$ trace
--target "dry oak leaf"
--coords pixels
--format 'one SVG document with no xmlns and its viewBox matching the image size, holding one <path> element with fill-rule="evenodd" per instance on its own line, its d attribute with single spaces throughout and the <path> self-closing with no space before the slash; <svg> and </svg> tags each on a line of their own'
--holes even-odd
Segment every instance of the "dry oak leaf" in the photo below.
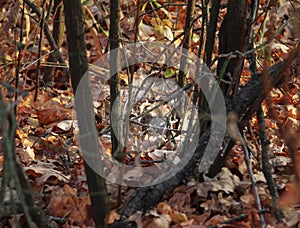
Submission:
<svg viewBox="0 0 300 228">
<path fill-rule="evenodd" d="M 24 167 L 26 174 L 30 177 L 34 179 L 37 178 L 36 181 L 37 184 L 40 185 L 47 183 L 48 184 L 54 185 L 58 184 L 62 182 L 67 183 L 70 181 L 70 177 L 65 175 L 60 172 L 56 170 L 54 170 L 55 166 L 54 164 L 43 162 L 39 162 L 36 164 L 32 165 L 28 167 Z"/>
<path fill-rule="evenodd" d="M 71 119 L 72 115 L 72 110 L 70 109 L 64 108 L 63 106 L 57 99 L 53 98 L 48 101 L 44 103 L 41 107 L 37 107 L 37 114 L 40 124 L 43 125 L 49 124 L 57 121 L 61 121 L 67 119 Z"/>
<path fill-rule="evenodd" d="M 118 214 L 116 210 L 112 210 L 108 213 L 110 214 L 106 217 L 106 223 L 109 224 L 113 224 L 114 222 L 115 221 L 120 219 L 120 215 L 119 212 Z"/>
<path fill-rule="evenodd" d="M 157 212 L 161 214 L 170 214 L 172 211 L 171 207 L 166 203 L 164 202 L 160 202 L 157 206 Z"/>
<path fill-rule="evenodd" d="M 53 189 L 51 194 L 51 198 L 47 208 L 49 212 L 49 214 L 55 216 L 63 218 L 68 217 L 68 218 L 72 226 L 76 220 L 76 225 L 81 227 L 89 222 L 90 218 L 89 217 L 87 208 L 91 205 L 90 199 L 88 196 L 80 197 L 77 196 L 77 190 L 73 188 L 66 184 L 65 184 L 63 188 L 57 187 L 57 189 Z"/>
</svg>

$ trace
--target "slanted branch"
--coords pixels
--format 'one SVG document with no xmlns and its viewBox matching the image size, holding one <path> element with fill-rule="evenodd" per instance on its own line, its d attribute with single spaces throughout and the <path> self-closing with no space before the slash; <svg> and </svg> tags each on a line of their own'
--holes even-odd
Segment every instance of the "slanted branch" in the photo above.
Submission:
<svg viewBox="0 0 300 228">
<path fill-rule="evenodd" d="M 170 193 L 178 186 L 189 181 L 193 178 L 201 179 L 204 174 L 197 171 L 203 157 L 203 153 L 207 146 L 212 130 L 217 134 L 212 135 L 216 140 L 220 140 L 219 137 L 223 137 L 221 133 L 219 135 L 217 129 L 208 128 L 199 139 L 195 152 L 186 166 L 172 177 L 166 181 L 153 186 L 149 186 L 136 189 L 135 191 L 129 199 L 122 213 L 121 219 L 123 221 L 131 215 L 138 211 L 145 211 L 160 202 L 166 194 Z M 240 125 L 245 126 L 245 121 L 249 121 L 250 117 L 257 111 L 259 106 L 273 88 L 280 86 L 281 83 L 289 77 L 286 70 L 290 65 L 291 62 L 295 60 L 297 51 L 295 50 L 286 61 L 276 64 L 269 69 L 269 91 L 265 91 L 262 75 L 257 75 L 260 77 L 254 77 L 232 97 L 226 101 L 226 105 L 227 113 L 235 112 L 240 120 Z M 226 136 L 224 140 L 224 150 L 219 150 L 219 155 L 211 166 L 208 173 L 212 176 L 216 175 L 222 167 L 228 153 L 235 143 Z"/>
</svg>

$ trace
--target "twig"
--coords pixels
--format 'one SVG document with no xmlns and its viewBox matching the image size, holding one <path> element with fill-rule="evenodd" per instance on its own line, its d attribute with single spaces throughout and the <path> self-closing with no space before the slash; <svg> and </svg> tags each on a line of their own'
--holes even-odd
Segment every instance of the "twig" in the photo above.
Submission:
<svg viewBox="0 0 300 228">
<path fill-rule="evenodd" d="M 3 147 L 4 158 L 3 171 L 2 170 L 3 176 L 0 191 L 0 218 L 6 212 L 3 210 L 4 202 L 4 198 L 6 191 L 6 187 L 12 194 L 12 187 L 8 184 L 13 182 L 18 199 L 28 227 L 35 227 L 34 223 L 40 227 L 50 227 L 49 222 L 45 216 L 43 211 L 39 208 L 35 206 L 34 202 L 33 191 L 24 171 L 16 156 L 15 149 L 16 120 L 12 106 L 5 104 L 3 98 L 2 93 L 0 93 L 0 121 L 2 125 Z M 15 199 L 11 193 L 10 198 L 10 204 L 12 211 L 16 216 L 17 210 Z M 19 225 L 17 220 L 14 215 L 17 226 Z"/>
<path fill-rule="evenodd" d="M 270 142 L 267 135 L 266 130 L 265 122 L 264 118 L 264 114 L 262 110 L 262 107 L 260 106 L 258 111 L 257 114 L 259 128 L 259 135 L 261 143 L 262 151 L 262 170 L 266 179 L 269 190 L 272 197 L 272 203 L 274 210 L 274 214 L 278 222 L 282 221 L 281 215 L 279 207 L 279 197 L 275 182 L 272 176 L 270 163 L 268 162 L 270 161 L 269 154 L 269 148 Z"/>
<path fill-rule="evenodd" d="M 18 57 L 16 69 L 15 84 L 15 88 L 18 89 L 19 83 L 19 76 L 21 64 L 21 52 L 22 48 L 23 32 L 23 26 L 25 6 L 24 2 L 23 1 L 23 6 L 21 20 L 20 36 L 20 40 L 18 50 Z M 15 101 L 19 100 L 18 99 L 18 91 L 16 91 L 15 94 Z M 17 113 L 17 104 L 14 108 L 14 112 L 16 116 Z"/>
<path fill-rule="evenodd" d="M 43 7 L 42 14 L 39 20 L 40 33 L 38 47 L 38 54 L 37 59 L 38 59 L 37 63 L 36 74 L 35 86 L 36 86 L 35 90 L 34 101 L 38 100 L 37 99 L 39 88 L 39 84 L 40 66 L 41 62 L 40 61 L 41 54 L 42 42 L 43 34 L 43 30 L 45 23 L 44 24 L 45 16 L 44 10 L 45 4 L 45 0 L 43 0 L 42 7 Z"/>
<path fill-rule="evenodd" d="M 248 215 L 247 213 L 243 214 L 242 214 L 230 219 L 226 220 L 222 222 L 220 222 L 221 226 L 223 224 L 230 224 L 234 222 L 241 221 L 245 219 L 247 219 Z M 207 228 L 215 228 L 219 227 L 218 225 L 215 225 L 211 226 L 207 226 Z"/>
<path fill-rule="evenodd" d="M 271 169 L 269 161 L 270 161 L 269 154 L 269 146 L 270 142 L 267 135 L 264 117 L 264 113 L 262 109 L 262 108 L 261 104 L 258 108 L 257 112 L 258 124 L 259 128 L 258 128 L 261 145 L 262 150 L 261 152 L 262 170 L 267 182 L 268 188 L 272 197 L 272 203 L 274 210 L 274 214 L 278 222 L 281 222 L 282 220 L 280 212 L 278 202 L 279 204 L 279 198 L 278 193 L 275 182 L 272 176 Z M 256 57 L 255 53 L 250 53 L 248 57 L 248 60 L 250 64 L 251 77 L 253 78 L 258 77 L 257 70 L 256 61 Z M 254 38 L 252 33 L 250 48 L 251 49 L 253 49 L 253 42 Z"/>
<path fill-rule="evenodd" d="M 245 161 L 248 171 L 249 175 L 252 185 L 256 201 L 258 211 L 260 218 L 260 227 L 263 228 L 265 227 L 265 221 L 264 217 L 262 213 L 262 209 L 260 200 L 257 187 L 257 184 L 254 177 L 252 169 L 249 158 L 249 151 L 246 143 L 244 140 L 244 142 L 242 145 L 244 151 Z M 244 138 L 245 140 L 245 135 Z"/>
<path fill-rule="evenodd" d="M 51 33 L 49 28 L 47 24 L 46 25 L 45 23 L 44 28 L 45 35 L 49 43 L 49 44 L 53 50 L 55 50 L 56 53 L 58 57 L 58 61 L 65 66 L 67 66 L 67 64 L 64 59 L 60 51 L 59 50 L 58 46 Z M 37 6 L 29 0 L 24 0 L 25 3 L 36 13 L 38 17 L 41 17 L 41 13 Z M 67 69 L 68 75 L 69 73 Z"/>
<path fill-rule="evenodd" d="M 140 17 L 144 17 L 146 15 L 154 12 L 157 11 L 162 8 L 166 8 L 170 6 L 178 7 L 185 6 L 188 4 L 186 3 L 165 3 L 164 5 L 157 7 L 153 9 L 151 9 L 144 13 L 140 15 Z M 202 7 L 200 4 L 199 4 L 195 4 L 195 7 L 199 8 L 201 11 Z"/>
<path fill-rule="evenodd" d="M 239 142 L 242 146 L 244 151 L 245 162 L 247 167 L 250 179 L 252 184 L 258 210 L 260 218 L 260 222 L 261 228 L 265 228 L 265 221 L 263 216 L 262 211 L 260 200 L 257 187 L 257 184 L 255 180 L 250 162 L 249 157 L 249 150 L 246 141 L 245 136 L 241 134 L 241 131 L 238 125 L 238 117 L 236 113 L 232 112 L 231 111 L 228 115 L 227 124 L 227 133 L 235 142 Z"/>
<path fill-rule="evenodd" d="M 241 221 L 247 218 L 248 216 L 248 214 L 246 213 L 244 214 L 242 214 L 230 219 L 224 221 L 219 224 L 229 224 L 234 222 Z"/>
</svg>

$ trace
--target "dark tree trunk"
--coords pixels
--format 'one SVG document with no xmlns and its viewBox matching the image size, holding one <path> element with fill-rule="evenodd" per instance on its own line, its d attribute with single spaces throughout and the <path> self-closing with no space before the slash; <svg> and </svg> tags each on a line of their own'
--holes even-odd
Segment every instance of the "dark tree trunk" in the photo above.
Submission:
<svg viewBox="0 0 300 228">
<path fill-rule="evenodd" d="M 215 37 L 217 26 L 218 19 L 219 13 L 220 4 L 220 0 L 213 0 L 211 9 L 209 22 L 207 30 L 207 34 L 205 48 L 205 62 L 209 67 L 211 63 L 212 52 L 213 53 Z"/>
<path fill-rule="evenodd" d="M 120 118 L 112 118 L 120 116 L 120 104 L 116 102 L 118 102 L 117 97 L 119 96 L 120 90 L 119 71 L 118 73 L 119 67 L 119 50 L 118 52 L 119 44 L 119 31 L 120 33 L 119 24 L 120 19 L 119 17 L 120 9 L 119 0 L 110 0 L 110 27 L 109 31 L 110 47 L 110 74 L 111 78 L 110 79 L 111 113 L 111 123 L 115 124 L 116 127 L 111 129 L 112 149 L 112 153 L 114 158 L 120 161 L 122 156 L 122 150 L 121 145 L 117 137 L 120 133 L 120 127 L 119 129 L 120 123 L 113 123 L 113 121 L 118 121 Z"/>
<path fill-rule="evenodd" d="M 82 77 L 88 68 L 88 63 L 86 54 L 86 50 L 84 38 L 84 34 L 82 14 L 82 8 L 80 0 L 64 0 L 65 20 L 67 32 L 68 51 L 69 59 L 69 63 L 71 76 L 72 86 L 75 93 L 79 83 Z M 105 179 L 98 175 L 85 161 L 84 163 L 85 169 L 89 191 L 92 203 L 93 217 L 97 227 L 103 227 L 105 224 L 105 217 L 109 210 L 107 193 Z M 83 123 L 79 123 L 79 129 L 84 129 Z M 80 110 L 83 112 L 89 110 Z"/>
<path fill-rule="evenodd" d="M 245 37 L 244 31 L 246 6 L 245 1 L 235 0 L 229 0 L 228 2 L 227 11 L 219 32 L 219 54 L 228 54 L 235 51 L 243 51 L 242 48 Z M 228 90 L 232 89 L 237 84 L 239 84 L 240 75 L 243 65 L 239 63 L 241 61 L 238 57 L 228 56 L 229 58 L 232 57 L 226 68 L 222 79 L 231 82 L 231 86 L 225 83 L 221 82 L 220 85 L 225 95 L 230 93 L 231 91 Z M 226 58 L 220 58 L 218 64 L 217 72 L 219 76 Z"/>
</svg>

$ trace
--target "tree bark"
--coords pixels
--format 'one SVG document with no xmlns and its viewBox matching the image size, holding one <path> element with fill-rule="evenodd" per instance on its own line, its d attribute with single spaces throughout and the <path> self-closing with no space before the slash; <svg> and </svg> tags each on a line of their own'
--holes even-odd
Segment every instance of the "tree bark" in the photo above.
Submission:
<svg viewBox="0 0 300 228">
<path fill-rule="evenodd" d="M 119 0 L 110 0 L 110 27 L 109 31 L 110 47 L 110 83 L 111 117 L 111 125 L 116 127 L 111 127 L 112 152 L 114 158 L 121 161 L 122 153 L 122 148 L 117 136 L 120 136 L 121 132 L 120 127 L 119 117 L 120 113 L 120 103 L 118 99 L 117 99 L 119 95 L 120 91 L 119 68 L 119 34 L 120 30 L 119 25 L 120 17 L 119 15 L 120 11 L 120 7 Z"/>
<path fill-rule="evenodd" d="M 242 49 L 243 43 L 245 39 L 244 28 L 246 16 L 246 5 L 245 1 L 235 0 L 228 0 L 227 12 L 221 26 L 219 33 L 219 54 L 230 54 L 230 52 L 239 51 L 243 51 Z M 238 63 L 244 59 L 238 59 L 241 57 L 233 57 L 228 64 L 222 78 L 227 81 L 231 82 L 231 86 L 227 84 L 221 82 L 220 85 L 223 92 L 225 96 L 230 93 L 230 87 L 236 87 L 234 86 L 239 84 L 240 75 L 243 65 L 243 64 Z M 220 58 L 218 62 L 217 72 L 218 76 L 220 75 L 222 68 L 226 58 Z"/>
<path fill-rule="evenodd" d="M 218 19 L 220 4 L 220 0 L 213 0 L 211 9 L 209 22 L 207 30 L 207 34 L 205 48 L 205 58 L 204 60 L 205 62 L 208 66 L 209 67 L 211 63 L 211 59 L 214 47 L 215 36 L 216 32 Z"/>
<path fill-rule="evenodd" d="M 68 50 L 70 71 L 73 90 L 75 93 L 81 79 L 88 68 L 88 63 L 86 54 L 86 50 L 84 38 L 84 32 L 81 1 L 79 0 L 64 0 L 65 21 L 66 25 L 67 33 Z M 109 209 L 108 198 L 106 187 L 105 179 L 98 175 L 84 160 L 84 164 L 91 201 L 92 202 L 93 218 L 95 222 L 97 227 L 104 227 L 105 223 L 105 218 L 107 214 Z M 84 129 L 84 123 L 79 122 L 79 130 Z M 87 112 L 92 110 L 81 110 L 82 113 Z"/>
</svg>

